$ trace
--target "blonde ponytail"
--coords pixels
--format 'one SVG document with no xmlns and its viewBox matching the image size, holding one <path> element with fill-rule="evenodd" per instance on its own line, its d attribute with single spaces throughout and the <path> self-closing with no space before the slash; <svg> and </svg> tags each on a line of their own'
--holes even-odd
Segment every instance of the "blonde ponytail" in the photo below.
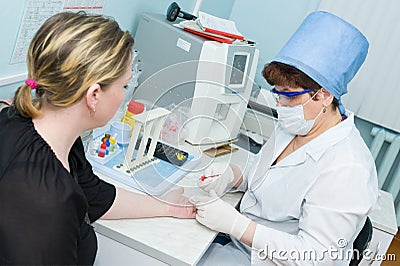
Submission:
<svg viewBox="0 0 400 266">
<path fill-rule="evenodd" d="M 13 104 L 15 108 L 23 117 L 27 117 L 34 118 L 40 115 L 41 114 L 40 109 L 40 105 L 39 101 L 37 101 L 33 100 L 31 95 L 32 91 L 32 88 L 27 85 L 25 83 L 19 87 L 16 92 L 13 99 Z"/>
</svg>

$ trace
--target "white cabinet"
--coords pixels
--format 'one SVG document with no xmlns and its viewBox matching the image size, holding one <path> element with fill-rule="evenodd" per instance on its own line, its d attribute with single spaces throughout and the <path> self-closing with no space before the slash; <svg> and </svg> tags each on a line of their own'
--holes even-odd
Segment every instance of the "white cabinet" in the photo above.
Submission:
<svg viewBox="0 0 400 266">
<path fill-rule="evenodd" d="M 380 191 L 378 201 L 376 206 L 373 212 L 369 216 L 372 222 L 373 228 L 373 233 L 369 248 L 365 251 L 363 259 L 360 264 L 360 266 L 372 265 L 376 266 L 381 264 L 383 260 L 388 261 L 393 261 L 396 259 L 394 254 L 386 254 L 387 251 L 394 236 L 397 232 L 397 226 L 392 195 L 385 191 Z"/>
<path fill-rule="evenodd" d="M 97 238 L 98 242 L 98 250 L 94 266 L 102 266 L 117 265 L 121 266 L 128 265 L 152 265 L 156 266 L 161 265 L 169 265 L 146 254 L 127 246 L 99 233 L 96 233 Z"/>
</svg>

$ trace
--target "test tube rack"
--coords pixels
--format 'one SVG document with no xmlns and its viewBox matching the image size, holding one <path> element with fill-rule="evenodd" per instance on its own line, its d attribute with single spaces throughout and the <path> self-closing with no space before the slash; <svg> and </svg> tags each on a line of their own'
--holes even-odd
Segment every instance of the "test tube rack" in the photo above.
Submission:
<svg viewBox="0 0 400 266">
<path fill-rule="evenodd" d="M 156 108 L 134 116 L 135 123 L 132 132 L 128 147 L 126 150 L 124 162 L 116 165 L 113 168 L 125 174 L 131 175 L 140 170 L 153 164 L 158 162 L 158 159 L 154 157 L 157 142 L 163 125 L 166 118 L 170 113 L 169 110 L 162 108 Z M 148 144 L 150 140 L 150 146 Z"/>
</svg>

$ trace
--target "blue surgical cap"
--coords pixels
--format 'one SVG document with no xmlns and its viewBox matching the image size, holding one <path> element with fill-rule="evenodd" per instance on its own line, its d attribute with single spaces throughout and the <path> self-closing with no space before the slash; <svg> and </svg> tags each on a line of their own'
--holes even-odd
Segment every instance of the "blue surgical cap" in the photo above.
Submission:
<svg viewBox="0 0 400 266">
<path fill-rule="evenodd" d="M 293 66 L 305 73 L 339 100 L 339 109 L 341 114 L 344 114 L 345 110 L 341 102 L 340 97 L 347 93 L 347 85 L 355 75 L 363 63 L 368 52 L 369 43 L 366 38 L 359 30 L 349 23 L 330 13 L 322 11 L 317 11 L 308 15 L 297 30 L 273 60 Z"/>
</svg>

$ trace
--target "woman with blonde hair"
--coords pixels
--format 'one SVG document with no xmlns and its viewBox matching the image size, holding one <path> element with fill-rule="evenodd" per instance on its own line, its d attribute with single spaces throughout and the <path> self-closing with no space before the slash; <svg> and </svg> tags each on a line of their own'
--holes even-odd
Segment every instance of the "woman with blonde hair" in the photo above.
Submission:
<svg viewBox="0 0 400 266">
<path fill-rule="evenodd" d="M 93 264 L 97 249 L 97 241 L 91 223 L 100 218 L 109 219 L 163 216 L 171 216 L 181 218 L 193 218 L 195 215 L 193 207 L 182 194 L 182 190 L 173 191 L 158 199 L 120 189 L 98 178 L 93 172 L 90 164 L 85 157 L 83 145 L 79 136 L 85 131 L 104 125 L 112 118 L 124 97 L 124 88 L 131 79 L 132 50 L 133 40 L 129 32 L 120 30 L 118 23 L 112 19 L 97 15 L 64 12 L 52 16 L 43 24 L 34 37 L 30 45 L 27 58 L 28 80 L 17 90 L 11 107 L 3 109 L 0 114 L 0 237 L 0 264 L 70 264 Z"/>
</svg>

